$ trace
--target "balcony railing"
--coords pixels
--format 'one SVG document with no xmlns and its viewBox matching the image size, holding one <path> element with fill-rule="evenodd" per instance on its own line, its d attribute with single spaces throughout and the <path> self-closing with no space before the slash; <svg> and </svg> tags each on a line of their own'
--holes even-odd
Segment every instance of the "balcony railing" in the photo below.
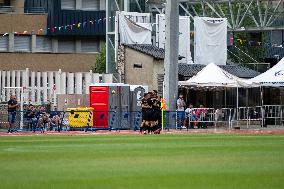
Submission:
<svg viewBox="0 0 284 189">
<path fill-rule="evenodd" d="M 106 14 L 104 10 L 96 11 L 91 11 L 64 10 L 56 12 L 52 15 L 50 15 L 48 22 L 48 28 L 50 28 L 47 32 L 48 35 L 52 35 L 52 36 L 56 35 L 69 36 L 99 36 L 104 37 L 106 33 L 106 22 L 105 20 Z M 78 23 L 82 23 L 80 24 L 78 28 Z"/>
<path fill-rule="evenodd" d="M 29 8 L 25 8 L 25 13 L 30 14 L 42 14 L 47 13 L 47 10 L 43 7 L 27 7 Z"/>
<path fill-rule="evenodd" d="M 0 14 L 3 13 L 9 13 L 14 12 L 14 7 L 12 6 L 0 6 Z"/>
</svg>

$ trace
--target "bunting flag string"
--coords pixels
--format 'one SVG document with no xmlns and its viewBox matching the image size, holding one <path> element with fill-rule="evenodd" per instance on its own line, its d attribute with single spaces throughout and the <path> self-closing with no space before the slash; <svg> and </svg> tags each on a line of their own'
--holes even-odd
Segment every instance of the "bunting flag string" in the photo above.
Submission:
<svg viewBox="0 0 284 189">
<path fill-rule="evenodd" d="M 89 23 L 92 25 L 103 23 L 104 25 L 106 22 L 107 18 L 99 18 L 101 19 L 88 20 L 81 23 L 81 22 L 70 24 L 65 25 L 61 26 L 56 26 L 44 28 L 42 28 L 35 30 L 33 28 L 33 30 L 29 32 L 26 30 L 25 30 L 22 32 L 14 32 L 14 34 L 18 35 L 18 36 L 22 34 L 23 35 L 29 35 L 38 34 L 38 35 L 42 34 L 47 34 L 48 31 L 50 31 L 55 34 L 56 30 L 61 31 L 62 29 L 71 31 L 75 28 L 80 29 L 84 29 L 87 27 L 87 23 Z M 115 18 L 115 16 L 111 16 L 113 17 L 109 17 L 109 20 Z M 6 36 L 10 33 L 5 33 L 1 36 Z M 34 32 L 37 31 L 37 33 Z"/>
<path fill-rule="evenodd" d="M 48 27 L 44 29 L 45 28 L 41 28 L 36 30 L 34 29 L 29 32 L 26 30 L 25 30 L 22 32 L 14 32 L 14 34 L 18 36 L 21 35 L 31 35 L 36 34 L 41 35 L 45 35 L 49 32 L 47 31 L 51 31 L 51 33 L 55 33 L 57 29 L 58 31 L 65 30 L 65 31 L 69 29 L 69 31 L 71 31 L 76 28 L 79 29 L 84 29 L 87 27 L 87 23 L 90 23 L 91 25 L 100 24 L 101 22 L 105 24 L 106 22 L 107 18 L 100 18 L 101 19 L 88 20 L 81 22 L 58 26 Z M 243 45 L 247 44 L 251 46 L 261 46 L 261 45 L 274 47 L 279 48 L 284 48 L 284 45 L 282 44 L 271 43 L 263 42 L 258 41 L 248 40 L 238 37 L 234 39 L 231 35 L 229 38 L 229 42 L 231 45 L 235 42 L 240 43 L 238 44 Z M 194 36 L 194 32 L 190 32 L 190 36 L 192 37 Z M 2 35 L 3 37 L 9 35 L 7 32 Z M 108 18 L 109 19 L 110 20 L 115 18 L 115 16 L 112 16 Z"/>
<path fill-rule="evenodd" d="M 283 48 L 283 44 L 279 44 L 273 43 L 264 42 L 249 40 L 237 38 L 236 40 L 235 38 L 235 41 L 241 45 L 249 44 L 247 45 L 252 46 L 270 46 L 276 48 Z M 232 37 L 230 37 L 230 44 L 233 44 L 234 40 Z"/>
<path fill-rule="evenodd" d="M 235 40 L 231 35 L 229 38 L 229 44 L 232 45 L 233 45 L 234 42 L 239 44 L 243 46 L 247 44 L 250 46 L 262 46 L 262 45 L 264 46 L 278 48 L 284 48 L 284 44 L 280 44 L 264 42 L 257 41 L 251 40 L 247 40 L 240 37 L 235 38 Z M 190 36 L 193 37 L 194 37 L 194 32 L 190 32 Z"/>
</svg>

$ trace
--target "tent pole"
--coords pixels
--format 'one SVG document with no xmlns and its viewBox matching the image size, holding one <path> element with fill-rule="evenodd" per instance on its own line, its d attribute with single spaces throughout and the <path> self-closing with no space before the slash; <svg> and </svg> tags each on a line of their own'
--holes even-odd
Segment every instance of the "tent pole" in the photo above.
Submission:
<svg viewBox="0 0 284 189">
<path fill-rule="evenodd" d="M 247 87 L 246 90 L 246 113 L 247 127 L 248 129 L 249 121 L 249 101 L 248 94 L 249 92 Z"/>
<path fill-rule="evenodd" d="M 265 115 L 263 104 L 264 106 L 263 97 L 263 88 L 264 87 L 260 86 L 261 98 L 261 109 L 262 119 L 262 123 L 261 127 L 264 127 L 264 120 L 265 122 L 264 117 L 264 113 Z"/>
<path fill-rule="evenodd" d="M 277 88 L 279 89 L 279 104 L 282 105 L 283 104 L 282 101 L 283 100 L 282 93 L 283 92 L 281 87 Z"/>
<path fill-rule="evenodd" d="M 239 111 L 238 113 L 239 103 L 239 92 L 238 88 L 239 88 L 237 85 L 237 101 L 236 108 L 237 106 L 236 114 L 237 118 L 236 116 L 237 126 L 238 128 L 238 117 Z"/>
<path fill-rule="evenodd" d="M 249 93 L 248 88 L 246 88 L 246 107 L 250 106 L 249 105 L 249 97 L 248 99 Z"/>
<path fill-rule="evenodd" d="M 264 104 L 263 99 L 263 90 L 264 90 L 262 86 L 260 87 L 261 93 L 261 106 L 265 105 Z"/>
<path fill-rule="evenodd" d="M 227 91 L 226 87 L 224 91 L 225 95 L 225 108 L 227 108 Z"/>
</svg>

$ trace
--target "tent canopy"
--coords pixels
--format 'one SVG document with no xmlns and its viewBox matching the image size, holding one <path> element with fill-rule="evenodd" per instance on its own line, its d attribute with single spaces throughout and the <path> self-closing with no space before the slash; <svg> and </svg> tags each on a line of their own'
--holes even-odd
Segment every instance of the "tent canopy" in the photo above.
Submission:
<svg viewBox="0 0 284 189">
<path fill-rule="evenodd" d="M 277 87 L 284 86 L 284 58 L 282 58 L 277 64 L 265 72 L 256 77 L 249 80 L 249 81 L 254 82 L 260 83 L 261 86 L 266 86 Z"/>
<path fill-rule="evenodd" d="M 186 81 L 180 81 L 178 85 L 189 86 L 212 87 L 252 87 L 254 82 L 239 78 L 238 77 L 231 74 L 222 69 L 218 66 L 213 63 L 211 63 L 208 65 L 199 72 L 194 76 L 188 80 Z"/>
</svg>

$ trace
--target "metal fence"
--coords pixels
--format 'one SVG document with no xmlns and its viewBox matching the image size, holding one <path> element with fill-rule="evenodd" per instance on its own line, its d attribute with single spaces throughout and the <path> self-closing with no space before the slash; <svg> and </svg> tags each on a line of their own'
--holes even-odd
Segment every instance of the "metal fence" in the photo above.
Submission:
<svg viewBox="0 0 284 189">
<path fill-rule="evenodd" d="M 266 105 L 262 107 L 263 112 L 261 112 L 265 115 L 263 115 L 264 119 L 263 122 L 264 126 L 268 125 L 269 124 L 273 124 L 274 122 L 274 125 L 282 125 L 283 127 L 284 121 L 284 106 L 278 105 Z"/>
<path fill-rule="evenodd" d="M 25 13 L 32 14 L 42 14 L 47 13 L 47 10 L 43 7 L 27 7 L 29 8 L 25 8 Z"/>
<path fill-rule="evenodd" d="M 211 128 L 232 129 L 241 126 L 245 128 L 250 128 L 251 126 L 264 127 L 268 125 L 272 125 L 283 126 L 284 122 L 284 106 L 278 105 L 267 105 L 263 106 L 230 108 L 222 108 L 218 109 L 210 108 L 193 108 L 190 112 L 164 111 L 161 112 L 161 116 L 158 122 L 161 127 L 166 130 L 175 129 L 202 129 Z M 85 131 L 108 130 L 139 130 L 142 120 L 142 111 L 136 111 L 119 112 L 113 111 L 65 111 L 35 112 L 34 116 L 29 116 L 30 111 L 17 111 L 15 115 L 15 129 L 23 131 L 32 131 L 36 132 L 55 131 L 83 130 Z M 8 112 L 3 109 L 0 113 L 0 129 L 6 129 L 9 127 L 8 118 Z"/>
<path fill-rule="evenodd" d="M 240 107 L 236 110 L 238 110 L 237 115 L 238 115 L 236 119 L 232 121 L 233 125 L 235 123 L 237 123 L 237 126 L 242 125 L 246 125 L 248 129 L 250 125 L 259 125 L 263 126 L 263 122 L 262 107 L 260 106 L 256 106 L 254 107 Z"/>
<path fill-rule="evenodd" d="M 69 120 L 67 116 L 66 112 L 53 111 L 48 113 L 42 112 L 36 112 L 36 115 L 32 117 L 28 117 L 29 112 L 27 111 L 16 111 L 15 114 L 14 120 L 13 129 L 19 131 L 19 130 L 24 131 L 39 131 L 43 132 L 48 131 L 65 131 L 70 130 L 69 125 Z M 7 129 L 9 128 L 9 124 L 8 119 L 9 114 L 7 111 L 4 111 L 0 112 L 0 128 L 3 129 Z"/>
</svg>

